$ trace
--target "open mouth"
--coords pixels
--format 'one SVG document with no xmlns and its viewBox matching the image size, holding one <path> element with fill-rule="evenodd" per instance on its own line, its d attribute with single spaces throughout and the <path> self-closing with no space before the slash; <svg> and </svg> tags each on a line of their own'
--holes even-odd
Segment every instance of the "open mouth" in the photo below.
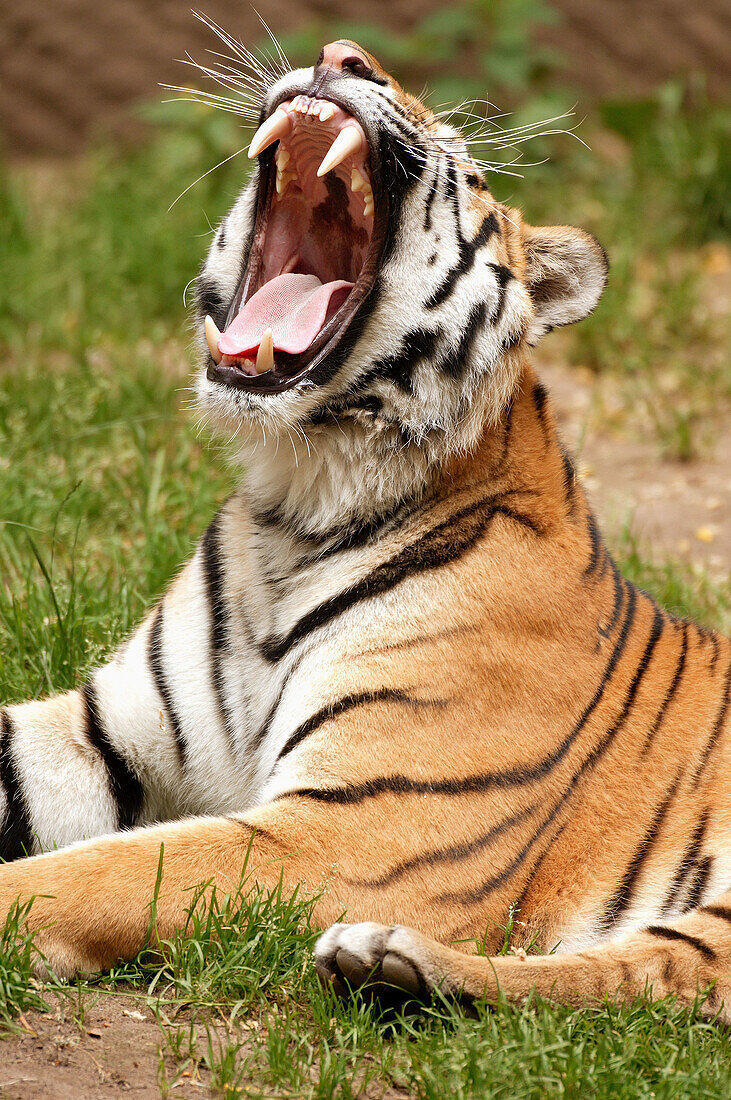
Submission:
<svg viewBox="0 0 731 1100">
<path fill-rule="evenodd" d="M 261 176 L 255 224 L 248 265 L 229 312 L 222 334 L 210 317 L 205 319 L 206 337 L 211 357 L 208 374 L 212 380 L 255 392 L 282 392 L 308 376 L 337 346 L 373 287 L 384 239 L 387 212 L 365 131 L 357 119 L 334 100 L 298 95 L 281 103 L 255 133 L 249 156 L 260 155 Z"/>
</svg>

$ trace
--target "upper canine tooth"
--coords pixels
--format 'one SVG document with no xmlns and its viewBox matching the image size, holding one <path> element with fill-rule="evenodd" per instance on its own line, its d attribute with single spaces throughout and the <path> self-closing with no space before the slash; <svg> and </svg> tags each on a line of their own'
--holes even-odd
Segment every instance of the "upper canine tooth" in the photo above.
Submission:
<svg viewBox="0 0 731 1100">
<path fill-rule="evenodd" d="M 361 135 L 360 128 L 353 125 L 347 125 L 338 134 L 324 158 L 317 171 L 317 177 L 323 176 L 361 148 Z"/>
<path fill-rule="evenodd" d="M 211 356 L 216 364 L 220 364 L 222 359 L 222 355 L 218 349 L 218 341 L 221 334 L 217 326 L 209 314 L 205 316 L 204 327 L 206 340 Z"/>
<path fill-rule="evenodd" d="M 279 107 L 259 128 L 253 138 L 248 150 L 249 159 L 257 156 L 266 148 L 276 140 L 280 139 L 290 132 L 292 121 L 288 112 Z"/>
<path fill-rule="evenodd" d="M 257 374 L 264 373 L 274 368 L 273 333 L 270 327 L 263 333 L 257 354 L 255 366 L 255 370 Z"/>
</svg>

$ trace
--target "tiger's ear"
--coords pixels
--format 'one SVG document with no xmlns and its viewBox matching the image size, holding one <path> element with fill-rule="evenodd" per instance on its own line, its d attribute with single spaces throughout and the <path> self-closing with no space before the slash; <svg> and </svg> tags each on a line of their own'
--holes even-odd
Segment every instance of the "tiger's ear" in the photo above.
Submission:
<svg viewBox="0 0 731 1100">
<path fill-rule="evenodd" d="M 552 328 L 577 321 L 588 315 L 597 305 L 606 284 L 609 266 L 606 254 L 597 239 L 582 230 L 570 226 L 536 227 L 523 223 L 522 234 L 526 262 L 525 279 L 535 310 L 535 316 L 528 335 L 528 341 L 532 344 Z"/>
</svg>

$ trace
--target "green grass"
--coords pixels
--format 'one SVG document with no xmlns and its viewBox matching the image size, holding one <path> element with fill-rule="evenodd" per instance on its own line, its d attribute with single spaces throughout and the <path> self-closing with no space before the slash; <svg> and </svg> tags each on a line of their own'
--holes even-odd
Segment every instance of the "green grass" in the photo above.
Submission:
<svg viewBox="0 0 731 1100">
<path fill-rule="evenodd" d="M 181 563 L 233 480 L 219 454 L 200 439 L 186 412 L 188 334 L 181 294 L 204 254 L 211 231 L 243 184 L 242 156 L 201 181 L 168 212 L 169 204 L 198 176 L 247 141 L 233 119 L 180 103 L 149 111 L 150 142 L 134 151 L 95 150 L 71 166 L 7 168 L 0 176 L 0 694 L 4 703 L 68 688 L 118 644 Z M 70 1012 L 81 1018 L 90 997 L 130 995 L 151 1003 L 161 1025 L 159 1090 L 166 1095 L 186 1066 L 200 1066 L 219 1095 L 313 1097 L 403 1095 L 422 1097 L 727 1097 L 729 1034 L 670 1004 L 577 1011 L 535 1003 L 523 1009 L 502 1005 L 469 1019 L 437 1001 L 424 1013 L 384 1017 L 360 996 L 342 1005 L 320 988 L 312 971 L 309 902 L 275 895 L 238 897 L 192 917 L 187 939 L 179 937 L 100 981 L 62 988 Z M 652 410 L 658 450 L 689 459 L 705 446 L 705 430 L 730 397 L 731 381 L 722 361 L 725 334 L 706 302 L 715 258 L 725 246 L 728 114 L 671 86 L 644 104 L 611 104 L 592 109 L 582 132 L 593 152 L 565 137 L 550 147 L 554 161 L 527 171 L 526 180 L 492 179 L 495 195 L 522 205 L 531 221 L 583 223 L 605 242 L 613 262 L 612 282 L 597 313 L 563 341 L 567 360 L 619 378 L 631 401 Z M 463 4 L 447 35 L 428 23 L 413 41 L 391 40 L 413 87 L 435 66 L 446 80 L 466 36 L 473 44 L 473 76 L 499 84 L 509 102 L 529 80 L 532 100 L 519 108 L 518 121 L 548 113 L 575 100 L 542 78 L 551 60 L 529 51 L 510 4 L 504 7 L 495 56 L 474 32 L 485 5 Z M 714 625 L 729 623 L 731 587 L 670 562 L 653 562 L 628 532 L 613 549 L 629 575 L 673 610 Z M 30 980 L 33 944 L 23 936 L 15 946 L 16 913 L 0 942 L 0 1025 L 41 1004 L 43 993 Z M 375 28 L 364 28 L 365 41 L 377 47 Z M 451 94 L 472 93 L 466 77 Z"/>
<path fill-rule="evenodd" d="M 476 1100 L 488 1096 L 518 1098 L 566 1097 L 646 1098 L 726 1098 L 731 1032 L 703 1019 L 698 1009 L 681 1009 L 669 1001 L 649 1004 L 642 1000 L 621 1008 L 609 1002 L 579 1011 L 534 1000 L 524 1007 L 479 1005 L 469 1017 L 436 996 L 428 1006 L 408 1004 L 386 1010 L 360 992 L 343 1003 L 319 985 L 310 962 L 315 933 L 310 923 L 311 903 L 305 898 L 287 898 L 278 889 L 268 894 L 244 884 L 233 897 L 213 898 L 210 908 L 194 907 L 187 929 L 170 942 L 157 942 L 135 961 L 98 980 L 64 985 L 50 981 L 45 994 L 66 1006 L 66 1014 L 83 1029 L 87 1006 L 106 997 L 136 998 L 140 1006 L 152 1010 L 160 1028 L 158 1085 L 162 1096 L 170 1094 L 184 1072 L 201 1078 L 217 1096 L 325 1098 L 403 1096 L 441 1100 L 447 1094 Z M 7 989 L 0 1020 L 11 1027 L 11 1013 L 38 1006 L 40 994 L 27 986 L 32 946 L 8 951 L 5 941 L 0 956 L 0 992 Z M 14 966 L 17 975 L 11 989 L 1 978 Z"/>
</svg>

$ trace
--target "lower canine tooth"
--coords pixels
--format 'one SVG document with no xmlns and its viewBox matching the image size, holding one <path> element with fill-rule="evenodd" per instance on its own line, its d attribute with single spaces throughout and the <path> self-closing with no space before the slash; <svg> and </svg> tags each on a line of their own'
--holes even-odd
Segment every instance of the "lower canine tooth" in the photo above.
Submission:
<svg viewBox="0 0 731 1100">
<path fill-rule="evenodd" d="M 220 364 L 222 359 L 222 355 L 218 349 L 218 341 L 221 334 L 212 318 L 208 314 L 205 318 L 204 327 L 206 340 L 211 356 L 216 364 Z"/>
<path fill-rule="evenodd" d="M 271 329 L 267 329 L 262 336 L 257 355 L 255 367 L 256 374 L 261 374 L 271 370 L 274 366 L 273 337 L 273 333 Z"/>
</svg>

